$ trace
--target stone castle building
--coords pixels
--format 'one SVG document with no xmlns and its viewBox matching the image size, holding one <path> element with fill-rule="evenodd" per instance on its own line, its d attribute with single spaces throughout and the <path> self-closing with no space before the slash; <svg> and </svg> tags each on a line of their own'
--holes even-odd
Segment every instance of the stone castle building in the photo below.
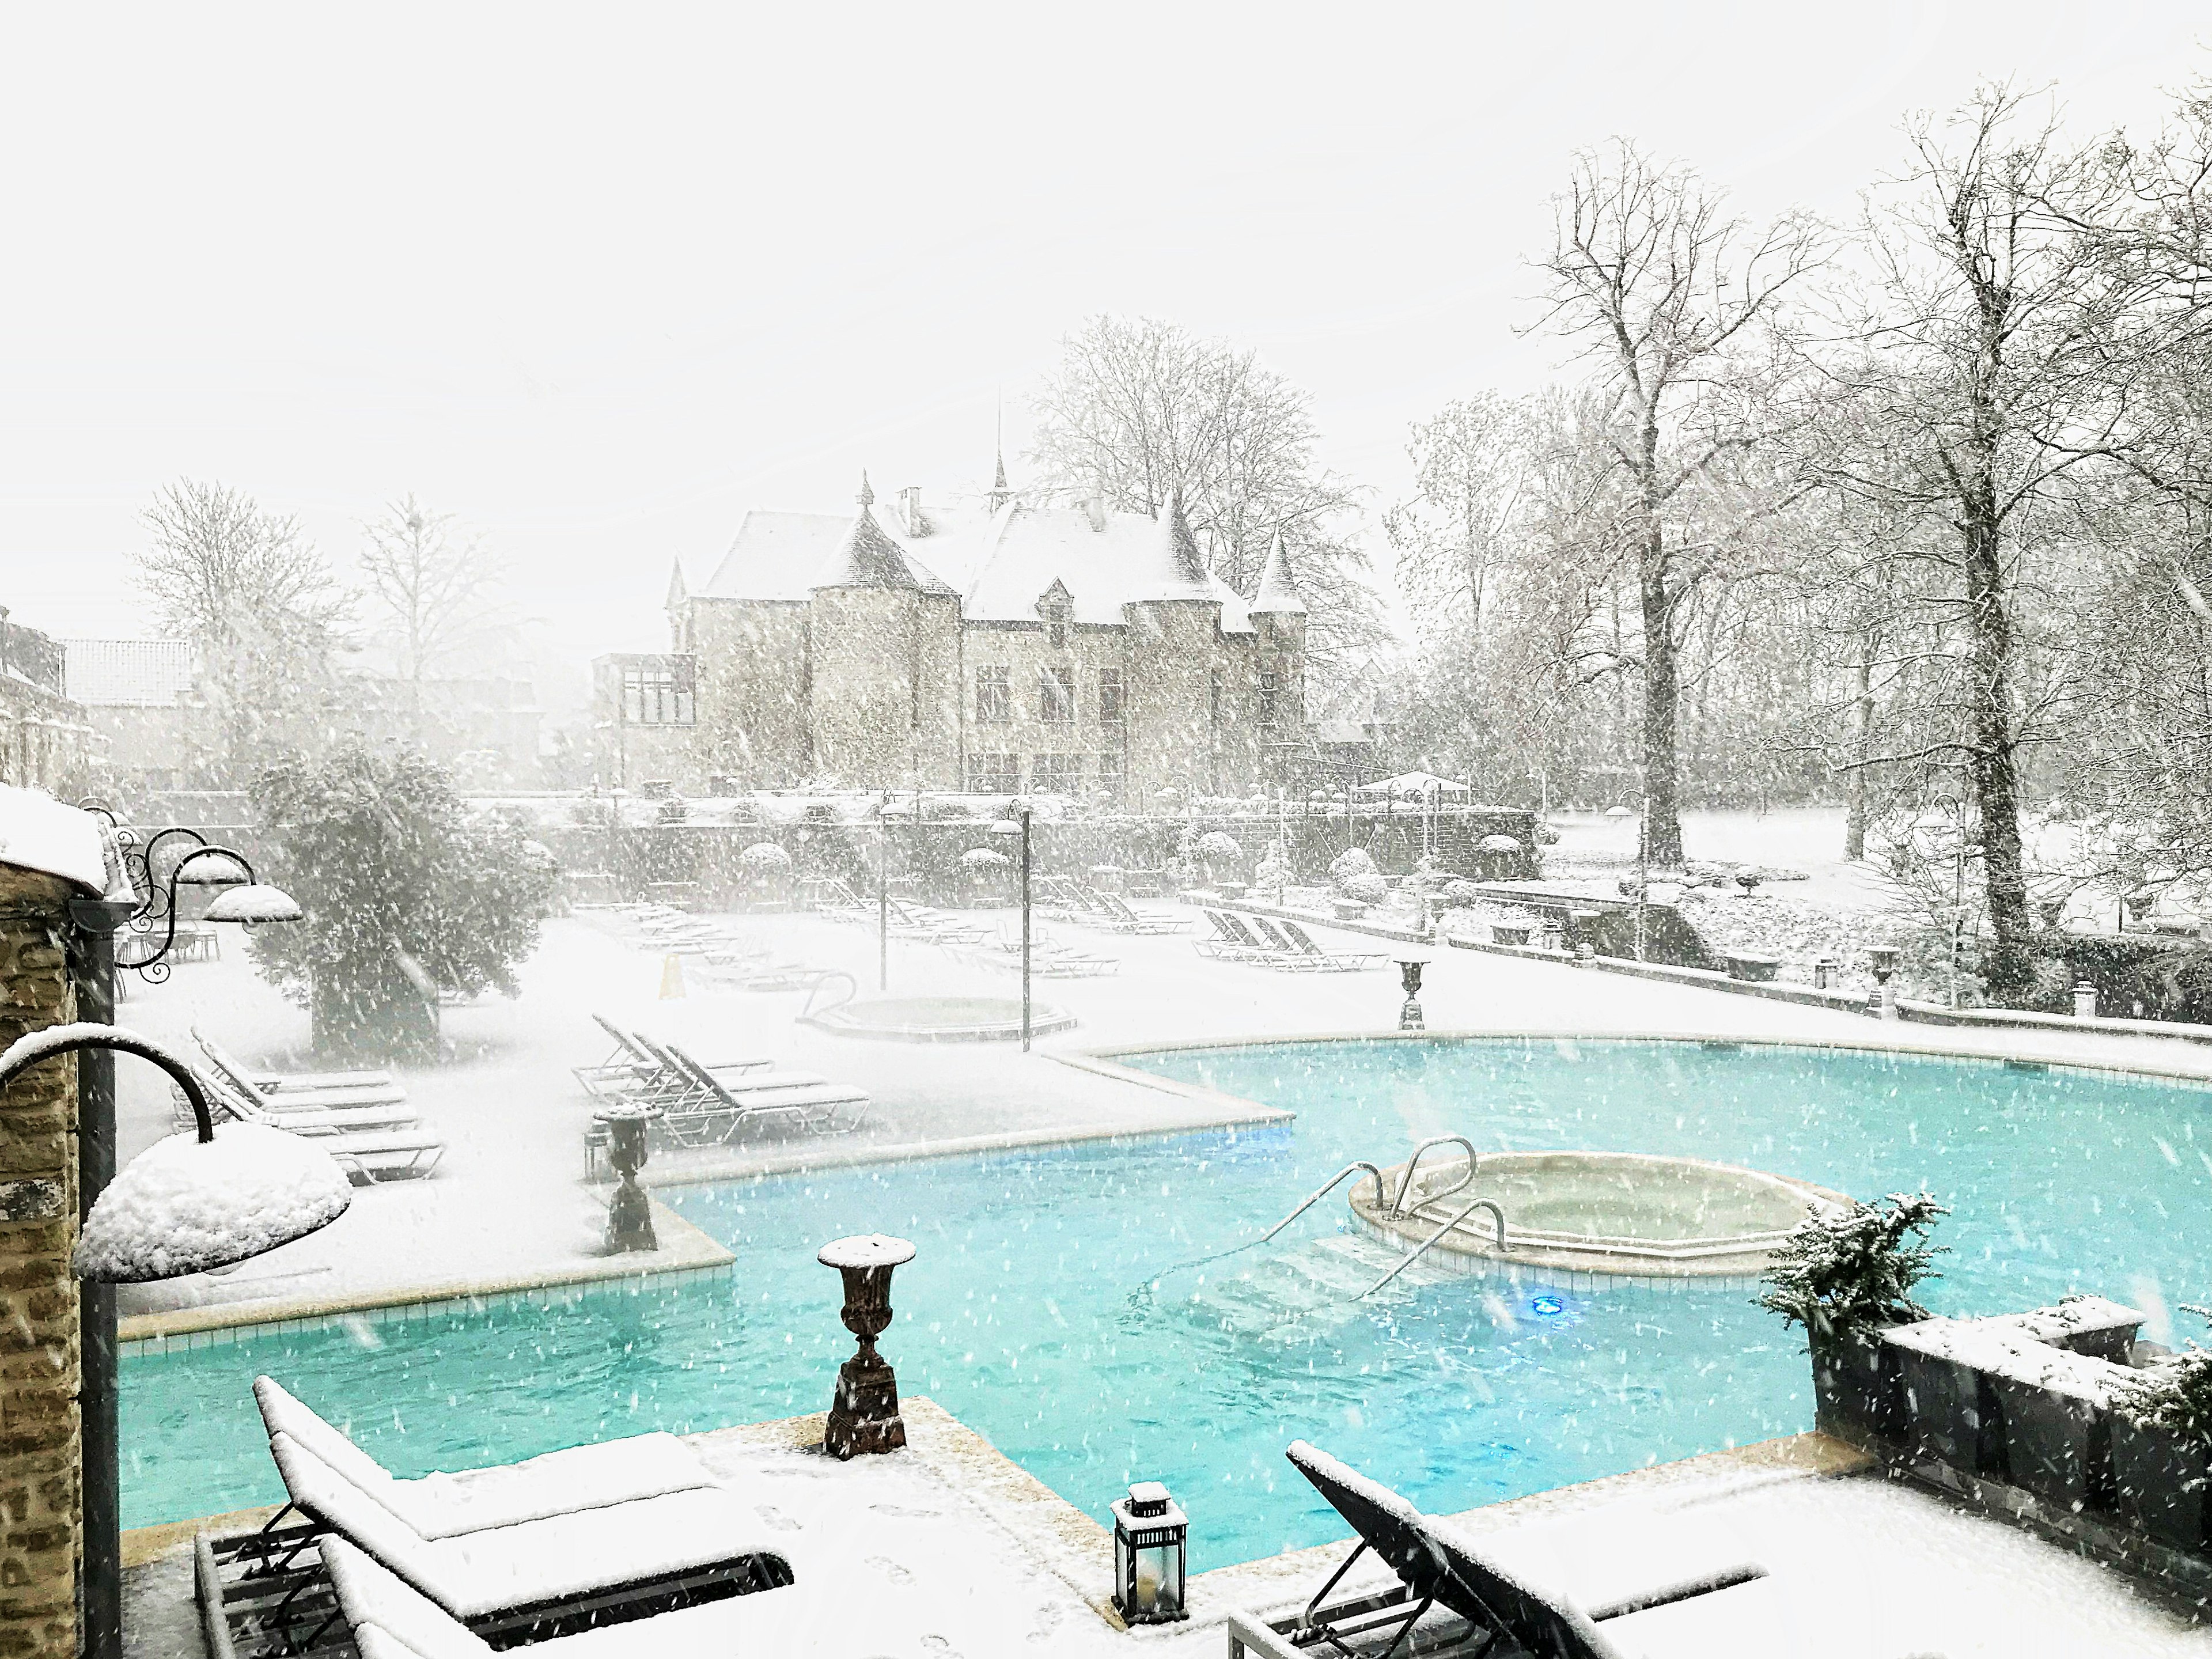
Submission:
<svg viewBox="0 0 2212 1659">
<path fill-rule="evenodd" d="M 1278 538 L 1257 594 L 1248 602 L 1206 569 L 1178 497 L 1160 518 L 1109 511 L 1099 499 L 1059 509 L 1024 505 L 1006 487 L 1001 465 L 995 489 L 976 507 L 935 507 L 908 488 L 880 514 L 864 478 L 857 512 L 842 515 L 751 510 L 711 578 L 695 591 L 677 569 L 666 599 L 674 647 L 670 654 L 599 659 L 595 698 L 607 781 L 628 787 L 662 778 L 685 788 L 823 786 L 1003 793 L 1051 791 L 1157 810 L 1162 790 L 1237 796 L 1273 785 L 1305 743 L 1304 609 Z"/>
</svg>

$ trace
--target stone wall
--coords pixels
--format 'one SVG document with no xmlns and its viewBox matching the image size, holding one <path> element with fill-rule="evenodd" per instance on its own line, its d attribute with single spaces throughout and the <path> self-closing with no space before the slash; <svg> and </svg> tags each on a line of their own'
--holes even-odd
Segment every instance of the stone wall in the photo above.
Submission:
<svg viewBox="0 0 2212 1659">
<path fill-rule="evenodd" d="M 79 1298 L 69 1267 L 77 1212 L 76 1064 L 73 1057 L 43 1065 L 0 1093 L 0 1659 L 73 1659 L 77 1645 Z M 63 880 L 0 864 L 0 1048 L 32 1030 L 75 1017 L 63 947 L 70 889 Z"/>
<path fill-rule="evenodd" d="M 95 732 L 86 708 L 52 691 L 12 675 L 0 674 L 0 782 L 42 788 L 64 800 L 77 798 L 93 788 L 91 769 L 94 753 L 106 746 Z"/>
</svg>

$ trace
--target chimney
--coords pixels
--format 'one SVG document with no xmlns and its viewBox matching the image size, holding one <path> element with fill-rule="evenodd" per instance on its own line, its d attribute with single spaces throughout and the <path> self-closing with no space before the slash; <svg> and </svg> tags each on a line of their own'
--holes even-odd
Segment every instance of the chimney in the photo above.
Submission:
<svg viewBox="0 0 2212 1659">
<path fill-rule="evenodd" d="M 910 485 L 902 488 L 898 495 L 900 518 L 905 533 L 910 537 L 921 537 L 928 534 L 928 530 L 921 512 L 921 487 Z"/>
<path fill-rule="evenodd" d="M 1107 518 L 1105 501 L 1103 495 L 1094 495 L 1083 498 L 1079 503 L 1089 520 L 1091 530 L 1097 533 L 1103 533 L 1106 528 Z"/>
</svg>

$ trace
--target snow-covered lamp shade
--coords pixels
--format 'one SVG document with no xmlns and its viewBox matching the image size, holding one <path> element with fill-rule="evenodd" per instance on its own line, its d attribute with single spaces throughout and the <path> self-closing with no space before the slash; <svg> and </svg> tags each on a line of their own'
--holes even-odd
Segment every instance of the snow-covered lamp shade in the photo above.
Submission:
<svg viewBox="0 0 2212 1659">
<path fill-rule="evenodd" d="M 202 1085 L 187 1064 L 153 1040 L 108 1025 L 77 1024 L 50 1027 L 23 1037 L 0 1055 L 0 1089 L 32 1066 L 67 1053 L 95 1048 L 136 1054 L 161 1066 L 182 1088 L 195 1111 L 196 1130 L 163 1139 L 123 1169 L 99 1195 L 80 1235 L 72 1265 L 81 1279 L 112 1283 L 147 1282 L 233 1266 L 312 1233 L 338 1218 L 349 1206 L 352 1188 L 342 1167 L 311 1141 L 273 1127 L 232 1123 L 217 1134 Z"/>
<path fill-rule="evenodd" d="M 179 860 L 173 872 L 173 880 L 178 884 L 190 886 L 240 887 L 254 881 L 250 867 L 241 857 L 222 847 L 203 846 L 190 852 Z"/>
<path fill-rule="evenodd" d="M 256 882 L 228 889 L 210 903 L 203 915 L 205 921 L 247 924 L 299 921 L 303 914 L 297 902 L 281 889 L 270 884 Z"/>
</svg>

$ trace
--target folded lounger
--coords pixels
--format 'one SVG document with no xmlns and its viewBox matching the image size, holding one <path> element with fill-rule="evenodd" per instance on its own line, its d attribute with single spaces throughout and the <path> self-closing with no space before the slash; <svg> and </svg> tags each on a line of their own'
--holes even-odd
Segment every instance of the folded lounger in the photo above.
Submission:
<svg viewBox="0 0 2212 1659">
<path fill-rule="evenodd" d="M 819 1650 L 806 1643 L 808 1609 L 796 1594 L 739 1595 L 621 1623 L 599 1625 L 532 1644 L 532 1652 L 545 1652 L 554 1659 L 670 1659 L 670 1656 L 790 1656 Z M 332 1537 L 322 1544 L 322 1558 L 337 1601 L 336 1616 L 349 1626 L 360 1659 L 491 1659 L 496 1650 L 490 1644 L 344 1539 Z"/>
<path fill-rule="evenodd" d="M 1399 1494 L 1301 1441 L 1289 1447 L 1286 1455 L 1358 1534 L 1360 1542 L 1309 1605 L 1288 1642 L 1242 1613 L 1231 1617 L 1231 1652 L 1249 1647 L 1268 1654 L 1291 1653 L 1330 1640 L 1339 1617 L 1362 1621 L 1336 1638 L 1401 1626 L 1395 1648 L 1433 1606 L 1447 1609 L 1489 1638 L 1501 1654 L 1525 1655 L 1527 1659 L 1644 1659 L 1645 1656 L 1741 1654 L 1743 1659 L 1769 1659 L 1789 1648 L 1744 1649 L 1686 1632 L 1677 1609 L 1728 1591 L 1758 1601 L 1762 1613 L 1771 1610 L 1753 1591 L 1736 1589 L 1766 1577 L 1764 1567 L 1747 1562 L 1717 1565 L 1670 1580 L 1636 1575 L 1634 1562 L 1600 1600 L 1581 1604 L 1483 1552 L 1448 1528 L 1438 1526 Z M 1335 1609 L 1321 1605 L 1352 1564 L 1370 1550 L 1392 1569 L 1402 1586 L 1394 1599 L 1364 1597 Z"/>
<path fill-rule="evenodd" d="M 690 1448 L 672 1434 L 656 1432 L 552 1452 L 515 1464 L 457 1474 L 436 1473 L 410 1480 L 393 1476 L 356 1443 L 268 1376 L 255 1379 L 254 1393 L 268 1435 L 287 1434 L 428 1540 L 686 1490 L 716 1486 L 717 1482 Z"/>
<path fill-rule="evenodd" d="M 788 1561 L 769 1545 L 754 1513 L 720 1486 L 692 1487 L 429 1538 L 285 1431 L 269 1441 L 292 1507 L 307 1517 L 315 1534 L 334 1534 L 353 1544 L 481 1636 L 534 1640 L 727 1595 L 789 1584 L 794 1578 Z"/>
<path fill-rule="evenodd" d="M 265 1091 L 282 1091 L 285 1090 L 317 1089 L 363 1090 L 400 1087 L 392 1073 L 386 1070 L 351 1070 L 346 1071 L 280 1073 L 252 1072 L 251 1079 Z M 190 1028 L 193 1038 L 213 1060 L 221 1051 L 195 1024 Z M 225 1065 L 235 1066 L 237 1062 L 226 1054 L 222 1056 Z"/>
<path fill-rule="evenodd" d="M 1297 921 L 1284 918 L 1275 923 L 1279 932 L 1311 966 L 1324 971 L 1355 971 L 1376 968 L 1389 960 L 1389 952 L 1355 952 L 1324 951 Z"/>
</svg>

